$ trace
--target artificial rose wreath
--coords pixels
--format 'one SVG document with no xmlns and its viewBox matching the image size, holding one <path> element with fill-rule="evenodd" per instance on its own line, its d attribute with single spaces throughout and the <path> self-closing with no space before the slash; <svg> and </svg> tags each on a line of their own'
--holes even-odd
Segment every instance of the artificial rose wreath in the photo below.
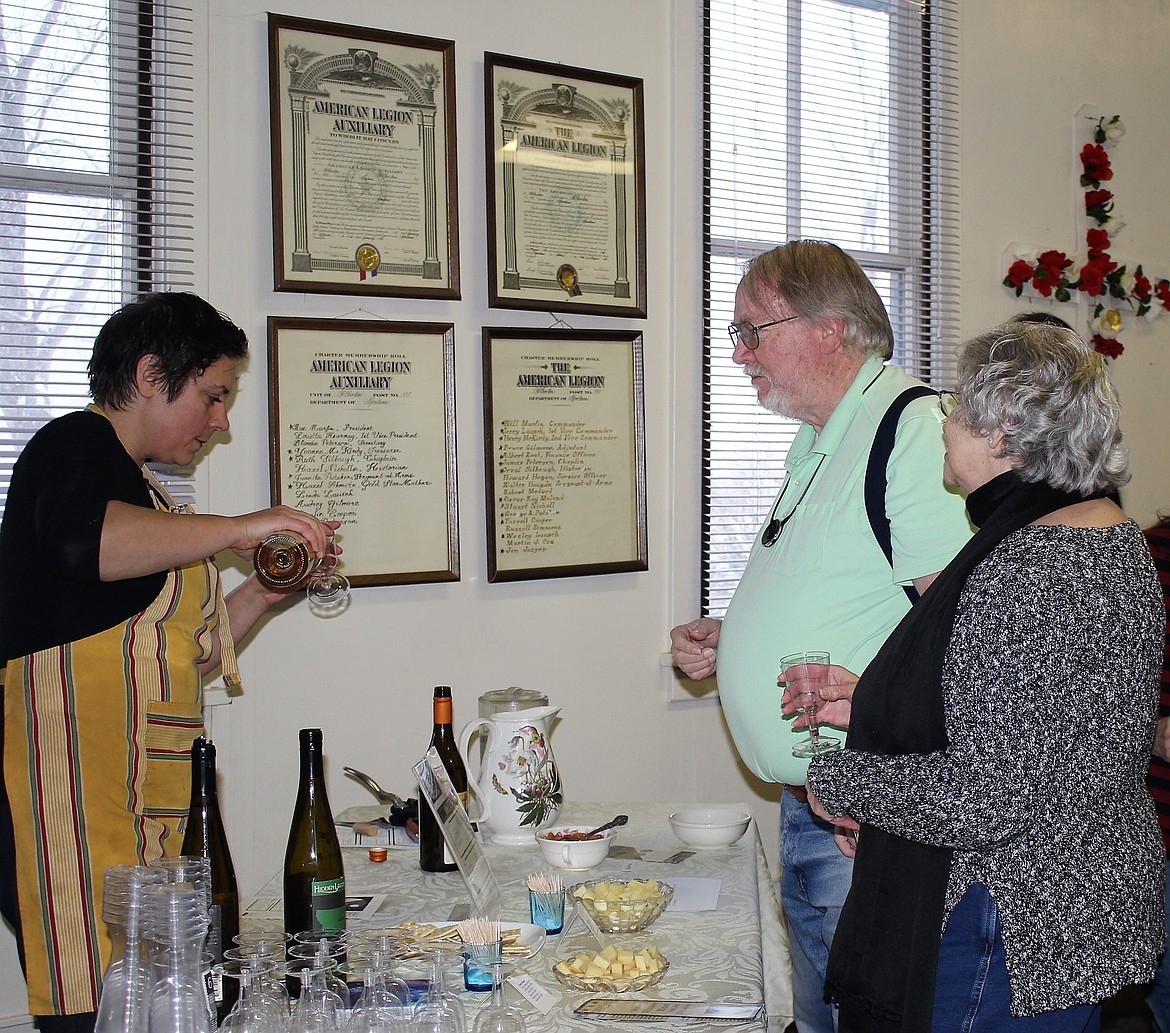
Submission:
<svg viewBox="0 0 1170 1033">
<path fill-rule="evenodd" d="M 1085 215 L 1091 224 L 1086 232 L 1086 261 L 1074 272 L 1075 260 L 1059 250 L 1046 250 L 1034 256 L 1016 256 L 1002 282 L 1019 297 L 1027 290 L 1041 297 L 1069 302 L 1076 290 L 1096 300 L 1089 325 L 1093 332 L 1090 340 L 1095 349 L 1111 359 L 1120 356 L 1124 349 L 1118 335 L 1124 325 L 1119 305 L 1126 304 L 1140 317 L 1153 318 L 1170 310 L 1170 279 L 1150 280 L 1139 263 L 1132 272 L 1110 258 L 1111 232 L 1117 234 L 1124 224 L 1114 216 L 1114 194 L 1101 185 L 1112 180 L 1113 171 L 1108 151 L 1120 141 L 1125 131 L 1119 115 L 1096 120 L 1091 139 L 1080 151 Z"/>
</svg>

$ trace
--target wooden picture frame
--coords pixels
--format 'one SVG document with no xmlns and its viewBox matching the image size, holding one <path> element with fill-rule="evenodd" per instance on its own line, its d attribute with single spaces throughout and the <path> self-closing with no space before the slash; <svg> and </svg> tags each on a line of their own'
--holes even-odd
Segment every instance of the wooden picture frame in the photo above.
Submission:
<svg viewBox="0 0 1170 1033">
<path fill-rule="evenodd" d="M 268 319 L 270 470 L 272 504 L 285 504 L 343 524 L 337 534 L 343 550 L 340 570 L 357 586 L 458 581 L 459 565 L 454 404 L 454 328 L 452 323 L 388 322 L 370 319 L 314 319 L 273 316 Z"/>
<path fill-rule="evenodd" d="M 460 295 L 457 192 L 454 42 L 272 14 L 268 16 L 275 290 L 458 299 Z"/>
<path fill-rule="evenodd" d="M 484 327 L 483 357 L 488 578 L 489 582 L 606 574 L 648 569 L 642 335 L 637 331 L 572 331 Z"/>
<path fill-rule="evenodd" d="M 491 307 L 584 312 L 645 318 L 646 314 L 646 208 L 643 80 L 486 52 L 485 63 L 486 164 L 487 168 L 489 297 Z"/>
</svg>

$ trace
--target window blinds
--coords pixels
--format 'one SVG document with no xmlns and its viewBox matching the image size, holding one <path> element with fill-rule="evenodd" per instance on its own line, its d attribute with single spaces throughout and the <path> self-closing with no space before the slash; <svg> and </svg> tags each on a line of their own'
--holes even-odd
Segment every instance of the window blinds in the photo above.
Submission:
<svg viewBox="0 0 1170 1033">
<path fill-rule="evenodd" d="M 86 368 L 95 332 L 116 308 L 142 291 L 191 288 L 193 284 L 193 206 L 192 27 L 189 9 L 175 3 L 122 0 L 0 0 L 5 87 L 0 93 L 0 284 L 0 504 L 7 491 L 12 466 L 29 437 L 47 421 L 89 402 Z M 182 496 L 190 496 L 181 476 L 167 480 Z"/>
<path fill-rule="evenodd" d="M 798 424 L 763 411 L 732 358 L 726 327 L 733 315 L 734 294 L 745 260 L 792 238 L 830 239 L 858 259 L 885 300 L 895 332 L 895 362 L 940 388 L 951 384 L 958 330 L 957 107 L 957 0 L 706 0 L 704 14 L 705 302 L 702 608 L 705 614 L 721 616 L 736 585 L 759 524 L 784 477 L 783 460 Z"/>
</svg>

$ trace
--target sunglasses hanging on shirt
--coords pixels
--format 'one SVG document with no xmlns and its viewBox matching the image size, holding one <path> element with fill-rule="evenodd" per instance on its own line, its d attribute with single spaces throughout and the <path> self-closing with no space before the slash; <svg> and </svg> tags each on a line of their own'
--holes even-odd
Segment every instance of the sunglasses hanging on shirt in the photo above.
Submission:
<svg viewBox="0 0 1170 1033">
<path fill-rule="evenodd" d="M 770 548 L 778 541 L 785 526 L 795 513 L 804 499 L 814 482 L 824 458 L 823 454 L 818 456 L 817 465 L 791 510 L 782 518 L 777 517 L 777 513 L 791 483 L 791 479 L 787 480 L 773 508 L 770 519 L 761 537 L 762 545 L 766 548 Z"/>
</svg>

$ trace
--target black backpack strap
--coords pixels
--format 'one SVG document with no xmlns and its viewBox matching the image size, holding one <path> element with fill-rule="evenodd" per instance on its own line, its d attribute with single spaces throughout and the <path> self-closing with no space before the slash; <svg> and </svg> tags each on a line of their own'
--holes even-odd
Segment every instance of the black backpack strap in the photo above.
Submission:
<svg viewBox="0 0 1170 1033">
<path fill-rule="evenodd" d="M 864 488 L 864 497 L 867 514 L 873 533 L 887 560 L 892 565 L 892 550 L 891 527 L 885 504 L 887 484 L 887 468 L 894 444 L 897 427 L 903 411 L 910 402 L 917 398 L 938 393 L 927 386 L 921 384 L 908 387 L 890 404 L 877 429 L 867 465 Z M 913 585 L 904 585 L 903 589 L 912 605 L 918 600 L 919 594 Z"/>
</svg>

